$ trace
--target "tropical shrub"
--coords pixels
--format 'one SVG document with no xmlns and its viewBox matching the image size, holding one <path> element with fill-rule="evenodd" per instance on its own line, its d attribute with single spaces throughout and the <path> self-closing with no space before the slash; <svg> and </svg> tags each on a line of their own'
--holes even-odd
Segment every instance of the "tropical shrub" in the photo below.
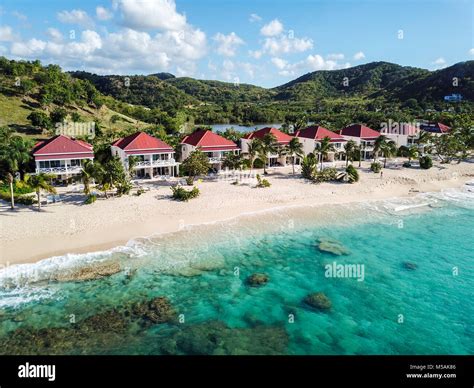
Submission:
<svg viewBox="0 0 474 388">
<path fill-rule="evenodd" d="M 195 187 L 191 190 L 187 190 L 185 189 L 181 186 L 172 186 L 171 188 L 172 192 L 172 196 L 175 200 L 182 201 L 186 201 L 186 202 L 190 199 L 192 199 L 198 197 L 200 193 L 199 188 Z"/>
<path fill-rule="evenodd" d="M 333 181 L 337 180 L 337 169 L 332 167 L 328 168 L 326 168 L 319 172 L 316 172 L 314 178 L 314 182 L 319 183 Z"/>
<path fill-rule="evenodd" d="M 431 157 L 427 156 L 423 156 L 419 158 L 420 168 L 424 169 L 428 169 L 432 167 L 433 163 Z"/>
<path fill-rule="evenodd" d="M 36 199 L 34 197 L 27 195 L 14 195 L 14 199 L 15 203 L 19 204 L 28 205 L 32 205 L 36 203 Z M 11 198 L 10 191 L 2 191 L 4 190 L 0 191 L 0 199 L 10 202 Z"/>
<path fill-rule="evenodd" d="M 372 164 L 371 162 L 370 170 L 375 173 L 379 173 L 381 171 L 382 167 L 381 163 L 377 162 L 373 162 Z"/>
<path fill-rule="evenodd" d="M 348 165 L 348 166 L 346 169 L 347 176 L 349 184 L 350 183 L 354 183 L 359 181 L 359 174 L 356 168 L 352 165 Z"/>
<path fill-rule="evenodd" d="M 256 158 L 254 162 L 253 168 L 254 167 L 256 169 L 260 169 L 264 167 L 264 164 L 262 160 L 258 158 Z"/>
<path fill-rule="evenodd" d="M 315 176 L 316 172 L 317 161 L 314 155 L 313 154 L 309 154 L 308 156 L 303 157 L 301 164 L 301 168 L 302 176 L 306 179 L 313 180 Z"/>
<path fill-rule="evenodd" d="M 84 204 L 91 204 L 95 202 L 97 198 L 98 197 L 94 194 L 89 194 L 84 202 Z"/>
<path fill-rule="evenodd" d="M 261 174 L 257 174 L 256 176 L 257 182 L 258 182 L 256 187 L 262 188 L 266 188 L 271 186 L 271 183 L 266 179 L 262 179 L 260 175 Z"/>
</svg>

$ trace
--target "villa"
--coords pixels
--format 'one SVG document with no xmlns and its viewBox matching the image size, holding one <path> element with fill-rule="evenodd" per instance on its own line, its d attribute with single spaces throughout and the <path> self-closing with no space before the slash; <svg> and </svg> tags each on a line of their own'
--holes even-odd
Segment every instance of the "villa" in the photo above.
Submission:
<svg viewBox="0 0 474 388">
<path fill-rule="evenodd" d="M 200 150 L 208 156 L 209 162 L 214 170 L 219 171 L 222 169 L 222 162 L 227 154 L 238 154 L 240 151 L 239 147 L 232 141 L 225 138 L 209 130 L 199 129 L 194 132 L 183 139 L 181 143 L 181 160 L 185 160 L 193 151 Z"/>
<path fill-rule="evenodd" d="M 328 161 L 332 162 L 337 159 L 341 159 L 345 147 L 343 147 L 347 140 L 342 136 L 323 127 L 317 125 L 313 125 L 297 131 L 295 135 L 303 145 L 303 150 L 305 155 L 314 152 L 315 149 L 321 142 L 325 137 L 330 138 L 330 140 L 336 151 L 328 153 Z"/>
<path fill-rule="evenodd" d="M 374 130 L 366 126 L 359 124 L 353 124 L 338 131 L 341 136 L 347 140 L 352 140 L 361 146 L 363 154 L 363 159 L 369 159 L 373 158 L 373 150 L 375 141 L 381 134 L 377 131 Z"/>
<path fill-rule="evenodd" d="M 94 160 L 94 154 L 92 145 L 84 141 L 76 139 L 63 135 L 57 135 L 49 139 L 38 142 L 33 148 L 32 153 L 35 160 L 36 167 L 35 174 L 44 173 L 56 175 L 58 180 L 65 180 L 81 174 L 83 164 L 87 160 Z"/>
<path fill-rule="evenodd" d="M 243 153 L 246 153 L 248 150 L 248 145 L 252 140 L 257 139 L 262 140 L 268 134 L 272 134 L 276 139 L 277 145 L 279 149 L 284 147 L 289 144 L 293 137 L 275 128 L 270 127 L 266 127 L 259 130 L 246 134 L 241 140 L 241 148 Z M 292 156 L 281 155 L 278 153 L 273 154 L 268 154 L 268 162 L 269 166 L 275 166 L 279 165 L 284 166 L 286 165 L 288 160 Z"/>
<path fill-rule="evenodd" d="M 174 176 L 179 174 L 179 164 L 174 157 L 175 152 L 173 148 L 161 140 L 143 132 L 138 132 L 123 138 L 119 139 L 112 144 L 111 149 L 112 155 L 119 157 L 128 172 L 130 164 L 129 158 L 134 157 L 136 161 L 133 165 L 136 177 L 141 178 L 152 178 L 160 176 Z"/>
</svg>

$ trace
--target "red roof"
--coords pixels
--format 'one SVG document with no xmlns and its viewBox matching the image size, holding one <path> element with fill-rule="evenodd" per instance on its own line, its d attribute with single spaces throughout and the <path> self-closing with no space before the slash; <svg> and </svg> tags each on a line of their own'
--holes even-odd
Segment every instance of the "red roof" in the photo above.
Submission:
<svg viewBox="0 0 474 388">
<path fill-rule="evenodd" d="M 32 151 L 35 158 L 44 160 L 50 158 L 67 158 L 71 157 L 84 158 L 92 158 L 94 157 L 92 145 L 86 142 L 68 137 L 64 135 L 57 135 L 49 139 L 36 143 Z"/>
<path fill-rule="evenodd" d="M 231 150 L 238 149 L 237 145 L 232 141 L 225 138 L 209 130 L 199 129 L 187 136 L 182 140 L 181 144 L 188 144 L 201 149 L 208 151 Z"/>
<path fill-rule="evenodd" d="M 374 139 L 379 137 L 380 133 L 366 126 L 359 124 L 354 124 L 340 130 L 339 133 L 340 135 L 347 136 L 357 137 L 365 139 Z"/>
<path fill-rule="evenodd" d="M 331 142 L 341 142 L 346 141 L 341 135 L 331 131 L 321 126 L 314 125 L 297 131 L 295 136 L 317 140 L 321 140 L 327 137 L 331 138 Z"/>
<path fill-rule="evenodd" d="M 173 148 L 164 142 L 159 139 L 148 134 L 143 132 L 138 132 L 123 138 L 116 140 L 112 145 L 120 148 L 129 154 L 135 154 L 157 152 L 174 152 Z"/>
<path fill-rule="evenodd" d="M 263 139 L 265 135 L 269 134 L 270 133 L 274 135 L 278 143 L 282 144 L 286 144 L 290 142 L 291 141 L 293 137 L 289 135 L 284 133 L 277 129 L 272 127 L 266 127 L 259 130 L 246 134 L 243 138 L 245 139 L 249 139 L 249 140 L 257 138 L 258 139 Z"/>
</svg>

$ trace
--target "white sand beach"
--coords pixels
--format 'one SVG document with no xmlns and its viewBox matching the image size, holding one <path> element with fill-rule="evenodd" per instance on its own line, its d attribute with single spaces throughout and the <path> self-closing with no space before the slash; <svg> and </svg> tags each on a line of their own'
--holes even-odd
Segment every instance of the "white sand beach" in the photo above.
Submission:
<svg viewBox="0 0 474 388">
<path fill-rule="evenodd" d="M 269 188 L 255 188 L 255 179 L 244 181 L 238 185 L 232 185 L 234 178 L 206 180 L 196 183 L 202 193 L 199 197 L 188 202 L 178 202 L 171 199 L 171 189 L 163 182 L 144 182 L 151 189 L 140 196 L 133 195 L 106 199 L 100 198 L 92 205 L 82 205 L 85 197 L 82 193 L 64 193 L 72 188 L 61 189 L 65 202 L 45 206 L 40 212 L 34 207 L 20 206 L 13 212 L 4 201 L 0 208 L 0 265 L 6 265 L 37 261 L 44 258 L 69 253 L 81 253 L 107 249 L 125 244 L 133 238 L 178 231 L 185 226 L 225 220 L 244 214 L 288 206 L 321 205 L 367 201 L 414 195 L 420 192 L 432 192 L 460 186 L 474 177 L 474 165 L 468 162 L 459 164 L 444 165 L 436 164 L 429 170 L 398 168 L 386 168 L 382 177 L 367 170 L 370 163 L 364 162 L 360 171 L 360 182 L 353 184 L 331 183 L 313 184 L 306 181 L 298 175 L 292 176 L 290 167 L 270 169 L 267 178 L 273 186 Z"/>
</svg>

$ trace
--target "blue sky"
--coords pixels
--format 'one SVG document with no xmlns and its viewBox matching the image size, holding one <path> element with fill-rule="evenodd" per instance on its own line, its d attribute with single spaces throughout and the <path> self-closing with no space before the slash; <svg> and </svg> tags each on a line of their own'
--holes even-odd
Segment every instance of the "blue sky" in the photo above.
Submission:
<svg viewBox="0 0 474 388">
<path fill-rule="evenodd" d="M 94 0 L 68 1 L 2 0 L 0 11 L 0 54 L 15 59 L 39 59 L 45 63 L 57 63 L 67 70 L 81 69 L 102 74 L 147 74 L 164 71 L 181 76 L 249 83 L 270 87 L 284 83 L 310 71 L 337 69 L 374 61 L 385 61 L 431 69 L 436 69 L 474 58 L 474 3 L 468 0 L 394 1 L 343 1 L 219 0 Z"/>
</svg>

